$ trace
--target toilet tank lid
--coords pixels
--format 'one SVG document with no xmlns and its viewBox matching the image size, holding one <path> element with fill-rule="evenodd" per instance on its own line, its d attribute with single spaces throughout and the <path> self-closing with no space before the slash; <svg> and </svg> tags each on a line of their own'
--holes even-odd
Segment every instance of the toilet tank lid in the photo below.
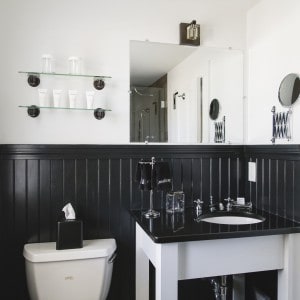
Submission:
<svg viewBox="0 0 300 300">
<path fill-rule="evenodd" d="M 110 257 L 114 253 L 116 249 L 116 243 L 115 239 L 97 239 L 93 240 L 83 240 L 83 248 L 70 249 L 62 250 L 56 250 L 56 242 L 42 243 L 33 243 L 24 245 L 23 254 L 26 260 L 33 262 L 48 262 L 59 261 L 74 260 L 96 258 L 106 257 Z"/>
</svg>

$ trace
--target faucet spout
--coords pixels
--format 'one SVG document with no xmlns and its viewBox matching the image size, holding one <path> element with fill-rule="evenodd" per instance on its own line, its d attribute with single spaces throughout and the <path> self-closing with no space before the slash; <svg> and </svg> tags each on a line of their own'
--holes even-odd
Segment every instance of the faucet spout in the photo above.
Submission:
<svg viewBox="0 0 300 300">
<path fill-rule="evenodd" d="M 209 205 L 210 211 L 212 212 L 216 211 L 216 205 L 213 201 L 213 196 L 210 196 L 210 200 Z"/>
</svg>

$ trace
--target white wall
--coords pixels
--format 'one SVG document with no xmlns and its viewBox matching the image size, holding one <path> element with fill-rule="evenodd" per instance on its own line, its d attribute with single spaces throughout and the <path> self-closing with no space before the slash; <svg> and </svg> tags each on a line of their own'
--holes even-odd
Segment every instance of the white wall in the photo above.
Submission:
<svg viewBox="0 0 300 300">
<path fill-rule="evenodd" d="M 213 124 L 215 121 L 220 122 L 224 115 L 226 119 L 225 132 L 225 143 L 243 143 L 243 52 L 239 50 L 205 47 L 201 47 L 168 73 L 168 115 L 169 141 L 174 142 L 179 142 L 194 143 L 199 142 L 198 137 L 199 121 L 202 125 L 202 143 L 214 143 L 214 128 Z M 209 115 L 209 107 L 210 103 L 214 98 L 218 99 L 220 104 L 220 110 L 218 118 L 214 121 L 210 120 Z M 203 78 L 202 109 L 202 115 L 199 112 L 198 78 Z M 173 95 L 176 91 L 180 94 L 185 93 L 185 101 L 177 97 L 177 103 L 175 111 L 173 108 Z"/>
<path fill-rule="evenodd" d="M 54 0 L 50 1 L 40 0 L 2 0 L 0 4 L 0 35 L 1 39 L 0 56 L 1 63 L 0 78 L 1 82 L 0 95 L 0 143 L 89 143 L 93 144 L 108 143 L 125 143 L 129 141 L 129 40 L 145 40 L 174 43 L 179 43 L 179 23 L 196 19 L 201 25 L 201 40 L 203 45 L 243 48 L 245 44 L 245 2 L 238 0 L 185 0 L 148 0 L 112 0 L 108 1 L 100 0 Z M 38 118 L 33 119 L 27 116 L 26 111 L 16 106 L 37 103 L 37 88 L 31 88 L 26 83 L 26 76 L 18 74 L 19 70 L 33 71 L 40 70 L 40 56 L 45 53 L 51 53 L 56 59 L 56 71 L 67 71 L 67 56 L 77 55 L 83 58 L 85 72 L 112 76 L 111 80 L 107 81 L 107 87 L 102 91 L 97 91 L 96 105 L 112 109 L 103 120 L 97 121 L 90 112 L 51 111 L 43 110 Z M 66 92 L 69 88 L 76 88 L 83 92 L 87 89 L 91 89 L 91 81 L 70 81 L 66 79 L 42 79 L 41 87 L 51 88 L 60 87 Z"/>
<path fill-rule="evenodd" d="M 269 144 L 272 136 L 272 118 L 271 109 L 275 104 L 277 111 L 287 111 L 280 104 L 278 100 L 278 90 L 281 80 L 289 73 L 300 73 L 300 41 L 299 37 L 300 19 L 300 0 L 263 0 L 250 10 L 247 17 L 247 36 L 248 60 L 248 143 L 253 144 L 258 143 Z M 300 100 L 293 107 L 292 125 L 293 133 L 293 139 L 290 143 L 300 143 L 300 124 Z M 285 143 L 285 141 L 277 140 L 276 143 Z"/>
</svg>

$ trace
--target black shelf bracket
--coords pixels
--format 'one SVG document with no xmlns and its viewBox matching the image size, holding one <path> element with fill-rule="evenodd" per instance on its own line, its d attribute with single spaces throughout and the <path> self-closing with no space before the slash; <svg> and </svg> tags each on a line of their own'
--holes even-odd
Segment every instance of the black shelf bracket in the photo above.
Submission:
<svg viewBox="0 0 300 300">
<path fill-rule="evenodd" d="M 104 76 L 97 76 L 87 75 L 81 74 L 83 75 L 77 74 L 79 75 L 75 74 L 54 73 L 49 73 L 29 72 L 21 71 L 18 73 L 27 73 L 28 78 L 27 79 L 28 84 L 32 87 L 36 87 L 39 86 L 40 82 L 40 75 L 57 76 L 66 76 L 85 77 L 93 77 L 93 85 L 96 90 L 100 90 L 104 89 L 105 85 L 104 77 L 105 78 L 110 78 L 112 77 Z"/>
<path fill-rule="evenodd" d="M 104 110 L 101 108 L 96 108 L 94 111 L 94 117 L 98 120 L 100 120 L 104 118 L 105 116 L 105 110 Z"/>
<path fill-rule="evenodd" d="M 38 74 L 28 74 L 28 78 L 27 80 L 28 84 L 32 87 L 37 87 L 40 83 L 40 79 Z"/>
<path fill-rule="evenodd" d="M 101 79 L 97 77 L 94 77 L 94 83 L 93 81 L 94 88 L 98 90 L 102 90 L 105 86 L 105 84 L 104 80 Z"/>
<path fill-rule="evenodd" d="M 27 108 L 27 115 L 33 118 L 38 117 L 40 114 L 40 110 L 43 109 L 50 109 L 48 108 L 55 109 L 65 109 L 67 108 L 62 108 L 56 107 L 58 108 L 45 107 L 41 107 L 34 105 L 30 105 L 32 106 L 18 106 Z M 101 108 L 97 108 L 93 110 L 94 114 L 94 117 L 98 120 L 100 120 L 104 118 L 105 116 L 105 112 L 106 110 Z M 74 108 L 74 110 L 85 110 L 87 109 L 81 108 Z M 89 110 L 92 111 L 92 109 Z M 70 110 L 72 110 L 71 108 Z M 108 111 L 110 111 L 109 109 Z"/>
<path fill-rule="evenodd" d="M 39 116 L 40 112 L 40 108 L 38 106 L 32 105 L 27 108 L 27 112 L 30 117 L 34 118 L 38 116 Z"/>
</svg>

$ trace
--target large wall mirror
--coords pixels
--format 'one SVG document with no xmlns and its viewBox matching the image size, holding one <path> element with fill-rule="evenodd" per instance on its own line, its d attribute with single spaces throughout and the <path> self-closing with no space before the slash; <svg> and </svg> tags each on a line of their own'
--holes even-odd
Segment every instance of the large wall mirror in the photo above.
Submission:
<svg viewBox="0 0 300 300">
<path fill-rule="evenodd" d="M 243 54 L 241 50 L 214 48 L 201 46 L 197 47 L 138 41 L 130 41 L 130 142 L 207 143 L 214 142 L 214 128 L 213 123 L 222 119 L 226 115 L 227 142 L 243 142 Z M 218 99 L 223 112 L 213 120 L 209 117 L 210 109 L 210 104 L 213 99 Z"/>
</svg>

